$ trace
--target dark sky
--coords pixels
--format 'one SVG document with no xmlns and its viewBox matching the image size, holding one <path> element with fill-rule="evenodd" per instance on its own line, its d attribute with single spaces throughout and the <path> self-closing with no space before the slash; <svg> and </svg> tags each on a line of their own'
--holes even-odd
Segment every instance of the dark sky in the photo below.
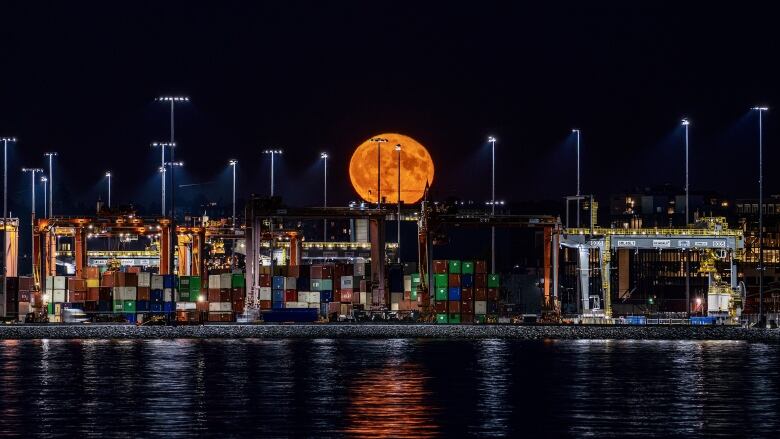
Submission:
<svg viewBox="0 0 780 439">
<path fill-rule="evenodd" d="M 691 117 L 691 189 L 714 190 L 732 196 L 754 196 L 757 164 L 757 119 L 746 110 L 753 105 L 778 103 L 778 13 L 767 3 L 734 2 L 722 7 L 712 3 L 682 6 L 675 2 L 377 2 L 168 2 L 18 2 L 0 5 L 0 134 L 20 137 L 10 156 L 11 210 L 29 212 L 29 180 L 22 180 L 21 166 L 43 166 L 43 151 L 58 150 L 55 189 L 62 211 L 90 208 L 105 187 L 103 173 L 109 168 L 115 172 L 114 201 L 151 205 L 159 199 L 158 155 L 148 143 L 168 138 L 168 112 L 153 99 L 160 94 L 187 94 L 193 102 L 177 108 L 177 157 L 186 162 L 181 198 L 229 198 L 228 158 L 240 159 L 240 194 L 268 192 L 268 159 L 259 152 L 270 145 L 286 150 L 278 165 L 277 192 L 295 204 L 321 203 L 321 150 L 331 152 L 330 203 L 344 203 L 356 197 L 348 182 L 347 168 L 352 149 L 364 139 L 386 130 L 412 135 L 428 148 L 436 163 L 435 193 L 441 197 L 456 194 L 485 200 L 489 195 L 490 159 L 487 135 L 498 136 L 498 196 L 510 200 L 555 199 L 574 191 L 574 146 L 569 132 L 574 125 L 582 129 L 583 190 L 604 196 L 614 191 L 669 182 L 682 185 L 684 174 L 681 116 Z M 766 120 L 767 192 L 776 192 L 776 118 L 771 111 Z"/>
</svg>

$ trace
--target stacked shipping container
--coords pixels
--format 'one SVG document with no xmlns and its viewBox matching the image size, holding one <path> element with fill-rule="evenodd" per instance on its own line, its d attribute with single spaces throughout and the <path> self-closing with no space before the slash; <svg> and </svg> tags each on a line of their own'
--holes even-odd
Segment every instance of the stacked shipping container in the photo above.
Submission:
<svg viewBox="0 0 780 439">
<path fill-rule="evenodd" d="M 486 265 L 484 261 L 437 260 L 433 262 L 434 290 L 434 300 L 433 305 L 437 323 L 485 323 L 489 316 L 497 314 L 498 310 L 499 275 L 486 273 Z"/>
</svg>

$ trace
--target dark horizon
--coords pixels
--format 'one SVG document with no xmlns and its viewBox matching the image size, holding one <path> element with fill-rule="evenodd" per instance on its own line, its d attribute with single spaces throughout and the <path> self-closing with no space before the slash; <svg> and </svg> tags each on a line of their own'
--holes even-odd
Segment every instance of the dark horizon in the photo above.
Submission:
<svg viewBox="0 0 780 439">
<path fill-rule="evenodd" d="M 260 153 L 267 146 L 286 150 L 277 164 L 277 192 L 293 205 L 321 204 L 321 151 L 329 151 L 329 202 L 342 205 L 357 199 L 346 172 L 351 152 L 363 139 L 391 130 L 411 135 L 429 149 L 437 169 L 432 191 L 441 199 L 452 196 L 478 200 L 489 198 L 490 162 L 488 135 L 497 136 L 497 198 L 510 201 L 559 200 L 575 190 L 575 153 L 571 128 L 582 129 L 582 191 L 603 196 L 641 186 L 684 185 L 684 156 L 681 117 L 691 118 L 691 191 L 715 191 L 729 197 L 757 197 L 757 118 L 748 111 L 752 105 L 778 103 L 778 67 L 770 52 L 777 35 L 767 11 L 740 4 L 726 9 L 654 5 L 545 6 L 490 3 L 481 9 L 439 4 L 368 5 L 350 2 L 336 5 L 302 2 L 293 4 L 244 4 L 221 8 L 174 4 L 147 4 L 122 11 L 59 3 L 40 9 L 21 2 L 3 6 L 4 86 L 0 88 L 0 136 L 18 136 L 19 144 L 9 148 L 9 209 L 22 219 L 29 211 L 29 176 L 20 173 L 21 166 L 44 167 L 44 151 L 59 151 L 55 166 L 56 213 L 93 208 L 99 196 L 105 198 L 105 170 L 113 171 L 113 204 L 133 202 L 149 213 L 159 207 L 158 153 L 148 144 L 169 138 L 167 107 L 153 100 L 159 95 L 184 94 L 192 100 L 176 109 L 177 158 L 185 162 L 176 198 L 230 202 L 229 158 L 239 159 L 239 198 L 268 192 L 268 159 Z M 779 158 L 774 147 L 776 119 L 770 107 L 765 119 L 765 194 L 780 191 L 770 165 Z"/>
</svg>

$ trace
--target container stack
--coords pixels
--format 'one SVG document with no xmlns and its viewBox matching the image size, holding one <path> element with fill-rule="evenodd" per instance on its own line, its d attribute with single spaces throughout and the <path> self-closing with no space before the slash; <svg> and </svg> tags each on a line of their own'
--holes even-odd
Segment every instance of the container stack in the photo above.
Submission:
<svg viewBox="0 0 780 439">
<path fill-rule="evenodd" d="M 232 276 L 229 272 L 219 274 L 210 274 L 208 280 L 208 292 L 207 296 L 208 302 L 208 321 L 213 322 L 228 322 L 233 321 L 232 292 Z"/>
<path fill-rule="evenodd" d="M 482 323 L 486 322 L 488 314 L 497 312 L 498 280 L 498 275 L 487 275 L 486 270 L 486 265 L 484 261 L 436 260 L 433 264 L 434 288 L 434 301 L 433 305 L 437 323 Z"/>
</svg>

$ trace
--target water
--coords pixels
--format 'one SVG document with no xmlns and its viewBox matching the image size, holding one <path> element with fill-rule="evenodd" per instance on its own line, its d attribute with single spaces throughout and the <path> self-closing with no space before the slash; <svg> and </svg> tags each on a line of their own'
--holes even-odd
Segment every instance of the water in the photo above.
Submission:
<svg viewBox="0 0 780 439">
<path fill-rule="evenodd" d="M 432 437 L 436 436 L 587 437 L 780 437 L 780 346 L 749 342 L 569 341 L 325 340 L 82 340 L 0 341 L 0 436 L 121 437 L 277 437 Z"/>
</svg>

